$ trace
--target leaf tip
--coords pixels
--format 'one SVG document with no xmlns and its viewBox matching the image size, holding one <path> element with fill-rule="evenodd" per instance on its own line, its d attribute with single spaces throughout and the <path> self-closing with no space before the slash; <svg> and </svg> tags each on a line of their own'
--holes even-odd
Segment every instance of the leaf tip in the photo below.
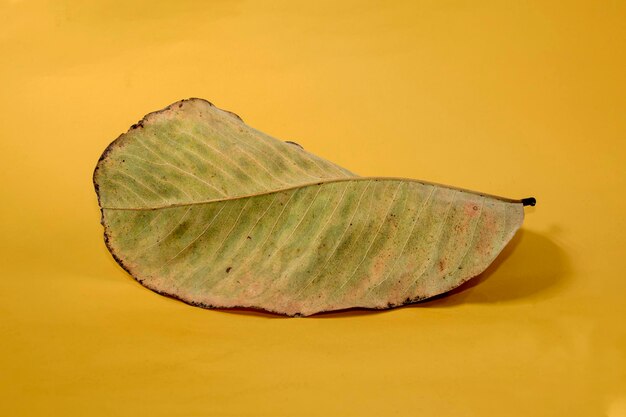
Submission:
<svg viewBox="0 0 626 417">
<path fill-rule="evenodd" d="M 525 206 L 535 206 L 536 204 L 536 199 L 533 197 L 529 197 L 527 198 L 523 198 L 521 201 L 524 207 Z"/>
</svg>

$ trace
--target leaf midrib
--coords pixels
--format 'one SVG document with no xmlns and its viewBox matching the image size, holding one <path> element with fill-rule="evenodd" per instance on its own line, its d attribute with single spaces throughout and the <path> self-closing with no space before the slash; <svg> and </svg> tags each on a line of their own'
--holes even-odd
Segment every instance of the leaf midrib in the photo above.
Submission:
<svg viewBox="0 0 626 417">
<path fill-rule="evenodd" d="M 144 211 L 148 211 L 207 204 L 222 202 L 273 194 L 312 186 L 326 184 L 341 182 L 374 181 L 402 181 L 450 189 L 459 191 L 483 197 L 491 198 L 502 201 L 512 203 L 522 203 L 522 199 L 513 199 L 501 196 L 490 194 L 480 192 L 463 188 L 432 182 L 401 177 L 385 177 L 377 176 L 371 177 L 362 176 L 358 177 L 344 177 L 318 180 L 282 188 L 243 195 L 230 197 L 213 199 L 183 203 L 175 203 L 157 206 L 147 207 L 102 207 L 102 209 L 111 210 Z"/>
</svg>

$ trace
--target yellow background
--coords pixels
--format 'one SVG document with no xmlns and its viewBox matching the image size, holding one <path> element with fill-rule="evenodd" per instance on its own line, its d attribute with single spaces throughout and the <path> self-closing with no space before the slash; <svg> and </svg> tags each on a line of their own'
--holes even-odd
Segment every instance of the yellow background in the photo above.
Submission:
<svg viewBox="0 0 626 417">
<path fill-rule="evenodd" d="M 319 1 L 0 1 L 0 222 L 0 415 L 5 416 L 409 416 L 626 416 L 626 279 L 623 269 L 625 255 L 626 69 L 626 1 Z M 255 312 L 203 310 L 157 295 L 142 287 L 117 266 L 105 248 L 91 175 L 99 155 L 114 138 L 147 113 L 189 96 L 202 97 L 241 116 L 250 125 L 284 140 L 291 140 L 360 174 L 413 177 L 518 198 L 535 195 L 538 207 L 527 209 L 524 228 L 486 274 L 445 298 L 383 312 L 352 311 L 293 320 Z"/>
</svg>

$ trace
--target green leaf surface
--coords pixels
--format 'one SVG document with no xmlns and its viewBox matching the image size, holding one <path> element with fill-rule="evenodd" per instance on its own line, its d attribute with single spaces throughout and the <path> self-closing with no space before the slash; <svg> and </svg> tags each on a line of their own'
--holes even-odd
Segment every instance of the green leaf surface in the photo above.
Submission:
<svg viewBox="0 0 626 417">
<path fill-rule="evenodd" d="M 485 270 L 521 226 L 524 217 L 523 202 L 426 182 L 399 178 L 362 177 L 308 152 L 296 144 L 279 141 L 246 125 L 239 117 L 200 99 L 183 100 L 145 117 L 105 149 L 93 175 L 101 209 L 106 243 L 117 262 L 144 286 L 201 307 L 250 307 L 291 315 L 305 315 L 354 307 L 386 308 L 424 299 L 451 290 Z"/>
</svg>

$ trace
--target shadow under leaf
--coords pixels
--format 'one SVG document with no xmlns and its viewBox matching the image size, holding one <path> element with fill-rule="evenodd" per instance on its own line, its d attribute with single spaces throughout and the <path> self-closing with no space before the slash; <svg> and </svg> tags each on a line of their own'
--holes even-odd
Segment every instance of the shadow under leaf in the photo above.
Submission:
<svg viewBox="0 0 626 417">
<path fill-rule="evenodd" d="M 326 319 L 331 318 L 344 318 L 383 313 L 398 309 L 415 308 L 442 308 L 471 303 L 498 303 L 533 298 L 550 297 L 565 285 L 570 271 L 569 261 L 562 249 L 546 236 L 532 231 L 520 230 L 490 266 L 481 274 L 453 290 L 421 302 L 406 305 L 390 309 L 379 310 L 355 308 L 338 311 L 318 313 L 308 318 Z M 285 317 L 252 309 L 220 309 L 220 311 L 231 314 L 244 315 L 270 318 Z"/>
<path fill-rule="evenodd" d="M 546 236 L 531 231 L 521 230 L 490 266 L 481 274 L 449 292 L 417 304 L 418 307 L 444 307 L 461 304 L 472 303 L 496 303 L 533 298 L 549 298 L 566 284 L 570 270 L 570 263 L 562 249 Z"/>
</svg>

